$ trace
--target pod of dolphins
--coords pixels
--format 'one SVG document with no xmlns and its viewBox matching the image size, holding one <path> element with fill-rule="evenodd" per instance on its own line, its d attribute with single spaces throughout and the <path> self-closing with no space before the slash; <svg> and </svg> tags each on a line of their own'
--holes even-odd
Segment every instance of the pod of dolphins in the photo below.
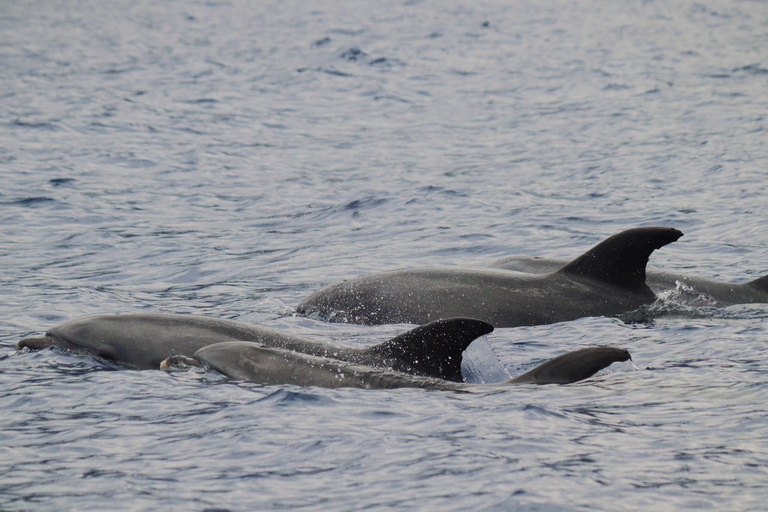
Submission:
<svg viewBox="0 0 768 512">
<path fill-rule="evenodd" d="M 645 227 L 626 230 L 607 239 L 571 261 L 527 256 L 514 256 L 498 260 L 486 268 L 444 268 L 406 269 L 364 276 L 329 285 L 312 294 L 297 307 L 297 313 L 325 320 L 365 324 L 409 323 L 421 326 L 369 348 L 350 348 L 304 339 L 288 332 L 221 319 L 188 315 L 156 314 L 95 315 L 76 319 L 51 328 L 43 337 L 21 339 L 16 348 L 35 350 L 51 347 L 86 353 L 135 369 L 169 369 L 202 365 L 232 378 L 261 384 L 361 388 L 371 389 L 412 388 L 465 391 L 522 384 L 566 384 L 585 380 L 612 363 L 632 359 L 627 350 L 611 347 L 590 347 L 562 354 L 511 380 L 491 385 L 464 384 L 461 371 L 462 354 L 475 339 L 499 328 L 548 324 L 590 316 L 618 317 L 656 301 L 656 294 L 683 285 L 695 293 L 709 297 L 717 306 L 768 301 L 768 275 L 740 285 L 664 272 L 646 272 L 646 266 L 653 251 L 679 239 L 683 234 L 672 227 Z"/>
</svg>

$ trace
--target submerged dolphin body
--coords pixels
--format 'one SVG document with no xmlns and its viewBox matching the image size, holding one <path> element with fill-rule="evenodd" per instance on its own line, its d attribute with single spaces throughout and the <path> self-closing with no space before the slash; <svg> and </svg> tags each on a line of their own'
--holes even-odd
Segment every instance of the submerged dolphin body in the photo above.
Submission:
<svg viewBox="0 0 768 512">
<path fill-rule="evenodd" d="M 225 342 L 204 347 L 194 354 L 194 360 L 206 367 L 214 369 L 234 379 L 269 385 L 279 385 L 316 386 L 330 388 L 346 387 L 372 389 L 416 388 L 463 391 L 501 387 L 517 384 L 568 384 L 585 379 L 613 363 L 631 359 L 629 352 L 623 349 L 608 347 L 586 348 L 564 354 L 549 361 L 524 374 L 505 382 L 491 385 L 473 385 L 408 374 L 280 349 L 265 347 L 253 342 Z M 170 361 L 164 362 L 164 366 L 171 366 L 179 362 L 197 364 L 188 358 L 174 358 Z"/>
<path fill-rule="evenodd" d="M 479 318 L 497 327 L 549 324 L 589 316 L 617 316 L 652 302 L 656 298 L 645 282 L 645 268 L 649 257 L 653 251 L 678 239 L 683 234 L 676 229 L 663 227 L 645 227 L 631 229 L 610 237 L 555 272 L 539 275 L 498 269 L 476 268 L 408 269 L 365 276 L 330 285 L 309 296 L 298 308 L 298 312 L 305 315 L 316 314 L 328 320 L 368 324 L 401 323 L 423 324 L 440 318 L 463 317 Z"/>
<path fill-rule="evenodd" d="M 730 283 L 669 272 L 652 270 L 646 270 L 646 283 L 654 293 L 658 294 L 664 291 L 676 289 L 679 282 L 695 294 L 702 294 L 714 300 L 718 306 L 727 306 L 737 304 L 760 303 L 768 303 L 768 275 L 753 280 L 745 283 Z M 503 258 L 491 263 L 490 267 L 534 274 L 543 274 L 557 271 L 567 264 L 569 260 L 528 256 L 512 256 Z"/>
<path fill-rule="evenodd" d="M 452 318 L 420 326 L 390 340 L 368 348 L 345 348 L 302 338 L 286 332 L 247 324 L 236 321 L 186 315 L 160 314 L 124 314 L 120 315 L 94 315 L 70 321 L 52 328 L 41 338 L 28 338 L 19 342 L 17 348 L 38 349 L 53 346 L 91 354 L 139 369 L 158 369 L 162 361 L 172 355 L 190 356 L 203 347 L 220 342 L 233 341 L 257 342 L 260 346 L 296 352 L 311 356 L 326 357 L 361 365 L 385 368 L 405 373 L 461 382 L 462 353 L 477 337 L 490 333 L 494 327 L 482 321 L 464 318 Z"/>
</svg>

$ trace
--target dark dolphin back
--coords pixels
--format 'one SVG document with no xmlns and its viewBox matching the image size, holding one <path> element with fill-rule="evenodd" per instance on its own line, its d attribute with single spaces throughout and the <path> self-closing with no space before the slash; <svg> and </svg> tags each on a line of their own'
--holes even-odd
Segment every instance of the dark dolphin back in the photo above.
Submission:
<svg viewBox="0 0 768 512">
<path fill-rule="evenodd" d="M 414 329 L 369 349 L 369 351 L 381 357 L 400 361 L 406 368 L 410 368 L 411 372 L 457 382 L 463 381 L 461 370 L 462 354 L 475 339 L 493 331 L 493 326 L 483 321 L 466 318 L 452 318 L 432 322 Z M 395 368 L 402 372 L 406 369 Z"/>
<path fill-rule="evenodd" d="M 289 384 L 301 386 L 319 386 L 331 388 L 348 387 L 375 389 L 386 389 L 412 387 L 440 390 L 471 391 L 475 386 L 426 377 L 406 374 L 383 368 L 373 367 L 270 347 L 266 347 L 254 342 L 223 342 L 206 346 L 195 353 L 194 358 L 205 366 L 216 370 L 232 378 L 270 385 Z M 630 359 L 629 353 L 625 350 L 609 347 L 595 347 L 575 351 L 557 357 L 521 376 L 506 382 L 487 386 L 477 386 L 476 389 L 502 388 L 513 384 L 567 384 L 585 379 L 613 362 Z"/>
<path fill-rule="evenodd" d="M 615 286 L 652 294 L 646 283 L 646 267 L 649 258 L 653 251 L 679 239 L 683 235 L 678 229 L 663 227 L 642 227 L 627 230 L 610 237 L 566 265 L 557 272 L 586 277 L 595 280 L 602 281 Z"/>
<path fill-rule="evenodd" d="M 613 347 L 591 347 L 569 352 L 554 358 L 528 372 L 509 381 L 511 383 L 558 384 L 565 384 L 577 382 L 590 377 L 600 370 L 615 362 L 624 361 L 631 359 L 630 353 L 626 350 Z"/>
</svg>

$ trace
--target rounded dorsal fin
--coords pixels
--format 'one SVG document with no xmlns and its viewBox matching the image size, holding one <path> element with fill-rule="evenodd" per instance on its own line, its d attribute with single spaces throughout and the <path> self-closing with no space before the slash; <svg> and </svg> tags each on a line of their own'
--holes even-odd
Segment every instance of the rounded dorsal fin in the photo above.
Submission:
<svg viewBox="0 0 768 512">
<path fill-rule="evenodd" d="M 590 377 L 600 370 L 615 362 L 625 361 L 632 358 L 627 350 L 613 347 L 591 347 L 581 349 L 563 354 L 548 361 L 530 371 L 511 380 L 507 383 L 559 384 L 567 384 L 576 382 Z"/>
</svg>

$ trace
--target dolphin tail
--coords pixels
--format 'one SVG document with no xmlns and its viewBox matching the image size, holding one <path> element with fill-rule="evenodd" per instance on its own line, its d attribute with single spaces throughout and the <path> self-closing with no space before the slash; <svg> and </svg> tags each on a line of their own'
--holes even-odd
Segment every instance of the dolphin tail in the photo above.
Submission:
<svg viewBox="0 0 768 512">
<path fill-rule="evenodd" d="M 768 275 L 766 275 L 751 281 L 746 284 L 762 291 L 768 292 Z"/>
<path fill-rule="evenodd" d="M 627 230 L 610 237 L 566 265 L 558 272 L 586 277 L 620 287 L 653 294 L 646 284 L 646 266 L 649 258 L 653 251 L 679 239 L 684 234 L 677 229 L 664 227 L 642 227 Z"/>
<path fill-rule="evenodd" d="M 452 318 L 432 322 L 418 327 L 373 347 L 368 350 L 382 357 L 395 358 L 422 374 L 457 382 L 463 382 L 461 370 L 462 354 L 475 339 L 493 331 L 493 326 L 483 321 L 466 318 Z"/>
<path fill-rule="evenodd" d="M 554 358 L 526 373 L 510 380 L 509 383 L 558 384 L 567 384 L 577 382 L 590 377 L 600 370 L 615 362 L 624 361 L 631 359 L 630 353 L 626 350 L 612 347 L 591 347 L 569 352 Z"/>
</svg>

